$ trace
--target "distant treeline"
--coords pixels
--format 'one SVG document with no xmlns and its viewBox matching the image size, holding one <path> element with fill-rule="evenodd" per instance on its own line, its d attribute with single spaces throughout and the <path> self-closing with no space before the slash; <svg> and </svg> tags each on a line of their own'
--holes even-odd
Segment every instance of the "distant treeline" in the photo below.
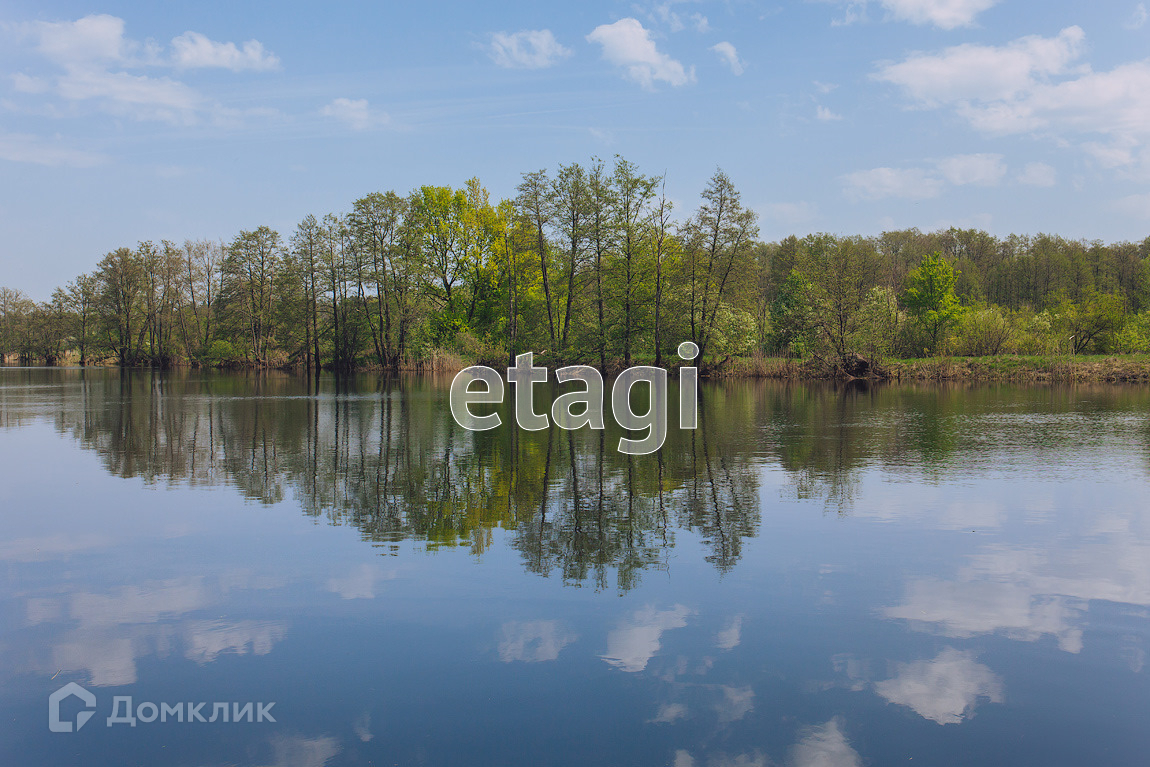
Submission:
<svg viewBox="0 0 1150 767">
<path fill-rule="evenodd" d="M 347 369 L 369 366 L 394 369 L 478 361 L 500 363 L 525 350 L 552 362 L 586 362 L 606 370 L 638 363 L 667 364 L 680 341 L 694 340 L 706 365 L 719 365 L 731 356 L 771 354 L 814 359 L 833 369 L 856 357 L 1135 352 L 1150 352 L 1150 237 L 1140 243 L 1067 240 L 1053 235 L 994 237 L 980 230 L 894 231 L 871 237 L 819 234 L 762 242 L 756 220 L 727 174 L 717 170 L 690 216 L 675 218 L 660 177 L 643 175 L 635 165 L 618 157 L 610 167 L 600 160 L 522 174 L 516 198 L 493 204 L 477 178 L 458 188 L 426 185 L 406 195 L 375 192 L 355 201 L 348 213 L 306 217 L 287 238 L 265 226 L 241 232 L 230 241 L 143 242 L 105 254 L 94 270 L 57 289 L 48 303 L 34 303 L 18 291 L 0 287 L 0 352 L 27 362 L 117 362 L 123 365 L 244 365 Z"/>
</svg>

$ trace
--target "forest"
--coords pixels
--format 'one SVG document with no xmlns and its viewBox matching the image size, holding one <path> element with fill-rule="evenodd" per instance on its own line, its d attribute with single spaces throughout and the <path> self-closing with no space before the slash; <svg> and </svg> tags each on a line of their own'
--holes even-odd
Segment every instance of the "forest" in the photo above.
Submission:
<svg viewBox="0 0 1150 767">
<path fill-rule="evenodd" d="M 730 176 L 718 169 L 702 191 L 697 209 L 681 216 L 666 195 L 663 177 L 643 174 L 635 164 L 618 157 L 523 173 L 514 198 L 495 203 L 476 177 L 459 187 L 424 186 L 409 193 L 375 192 L 354 201 L 346 213 L 307 216 L 287 235 L 261 225 L 226 240 L 145 241 L 104 254 L 91 270 L 55 290 L 47 302 L 35 302 L 16 289 L 0 287 L 0 354 L 24 364 L 95 364 L 323 369 L 446 370 L 474 363 L 504 364 L 520 352 L 534 351 L 542 364 L 585 362 L 608 373 L 633 364 L 675 365 L 674 349 L 685 339 L 698 344 L 704 371 L 720 369 L 734 358 L 773 356 L 807 360 L 831 372 L 856 360 L 963 356 L 1150 353 L 1150 243 L 1071 240 L 1048 234 L 999 238 L 979 230 L 890 231 L 871 237 L 818 233 L 766 241 Z"/>
</svg>

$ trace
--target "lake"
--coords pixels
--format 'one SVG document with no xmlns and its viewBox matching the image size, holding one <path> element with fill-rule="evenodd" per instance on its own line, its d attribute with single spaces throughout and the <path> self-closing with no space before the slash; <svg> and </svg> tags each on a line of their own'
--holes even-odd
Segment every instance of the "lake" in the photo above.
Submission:
<svg viewBox="0 0 1150 767">
<path fill-rule="evenodd" d="M 450 418 L 447 378 L 305 378 L 281 374 L 1 368 L 0 373 L 0 567 L 0 765 L 620 765 L 837 767 L 892 764 L 1133 765 L 1150 759 L 1150 503 L 1150 389 L 1133 387 L 839 386 L 756 381 L 703 382 L 697 430 L 672 429 L 657 454 L 630 457 L 616 450 L 621 429 L 519 431 L 505 402 L 503 427 L 465 432 Z"/>
</svg>

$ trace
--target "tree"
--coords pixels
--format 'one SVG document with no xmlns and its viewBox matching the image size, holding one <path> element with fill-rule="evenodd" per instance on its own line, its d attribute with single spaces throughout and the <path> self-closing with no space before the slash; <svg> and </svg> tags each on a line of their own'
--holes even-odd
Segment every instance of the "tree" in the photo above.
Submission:
<svg viewBox="0 0 1150 767">
<path fill-rule="evenodd" d="M 799 270 L 810 283 L 812 338 L 816 347 L 815 354 L 835 357 L 828 364 L 840 367 L 849 363 L 850 356 L 869 345 L 861 335 L 866 324 L 863 310 L 869 303 L 872 289 L 878 284 L 881 263 L 873 243 L 859 237 L 840 238 L 825 234 L 804 237 L 798 257 Z"/>
<path fill-rule="evenodd" d="M 223 267 L 227 302 L 247 334 L 249 351 L 255 363 L 267 365 L 269 347 L 273 332 L 272 319 L 276 277 L 282 261 L 283 250 L 279 234 L 265 225 L 251 231 L 241 231 L 229 246 Z"/>
<path fill-rule="evenodd" d="M 588 172 L 588 186 L 590 199 L 589 238 L 593 254 L 593 268 L 595 276 L 596 334 L 596 344 L 600 373 L 606 373 L 606 354 L 608 327 L 606 313 L 606 294 L 604 280 L 607 259 L 616 239 L 616 232 L 612 222 L 612 212 L 615 196 L 610 180 L 606 175 L 603 162 L 595 157 Z"/>
<path fill-rule="evenodd" d="M 942 345 L 951 329 L 957 324 L 963 310 L 955 292 L 956 274 L 953 268 L 939 252 L 924 256 L 919 266 L 908 274 L 906 285 L 901 297 L 902 304 L 925 332 L 929 340 L 929 353 L 933 357 Z"/>
<path fill-rule="evenodd" d="M 622 304 L 622 314 L 619 325 L 621 335 L 624 366 L 630 367 L 632 360 L 633 339 L 641 328 L 643 288 L 649 268 L 651 211 L 650 206 L 658 180 L 641 175 L 634 164 L 618 156 L 611 181 L 614 191 L 616 224 L 618 231 L 615 256 L 618 291 Z"/>
<path fill-rule="evenodd" d="M 704 202 L 684 228 L 688 269 L 690 325 L 693 340 L 699 348 L 699 359 L 704 357 L 715 330 L 715 323 L 720 307 L 740 273 L 746 268 L 758 230 L 755 213 L 742 207 L 739 194 L 730 178 L 719 168 L 711 178 L 702 194 Z"/>
<path fill-rule="evenodd" d="M 291 249 L 292 263 L 300 275 L 305 305 L 303 313 L 305 328 L 304 341 L 306 366 L 309 371 L 314 370 L 318 374 L 321 368 L 320 341 L 318 327 L 319 312 L 318 307 L 319 272 L 322 244 L 322 230 L 315 216 L 309 214 L 298 225 L 291 239 Z"/>
<path fill-rule="evenodd" d="M 110 340 L 110 346 L 115 353 L 121 365 L 133 365 L 138 363 L 138 351 L 137 336 L 143 323 L 141 300 L 144 280 L 142 264 L 137 254 L 127 248 L 119 248 L 105 255 L 98 265 L 97 272 L 100 285 L 100 309 Z"/>
<path fill-rule="evenodd" d="M 788 350 L 801 356 L 805 348 L 807 337 L 813 326 L 810 283 L 797 270 L 792 270 L 785 280 L 778 286 L 775 297 L 770 306 L 770 317 L 774 346 L 779 350 Z"/>
<path fill-rule="evenodd" d="M 556 349 L 558 340 L 549 274 L 549 248 L 546 232 L 554 217 L 554 205 L 551 195 L 550 184 L 545 169 L 522 174 L 522 182 L 517 186 L 518 195 L 516 205 L 531 234 L 532 248 L 540 266 L 541 276 L 548 321 L 548 326 L 551 349 Z"/>
<path fill-rule="evenodd" d="M 560 236 L 560 250 L 563 260 L 565 288 L 565 305 L 560 325 L 561 333 L 557 350 L 561 352 L 567 348 L 572 314 L 572 308 L 576 292 L 576 280 L 584 261 L 587 244 L 592 202 L 586 172 L 579 163 L 560 165 L 556 177 L 552 182 L 551 191 L 556 228 Z"/>
<path fill-rule="evenodd" d="M 95 275 L 83 274 L 67 284 L 62 293 L 61 299 L 71 318 L 71 336 L 79 354 L 79 364 L 84 367 L 88 364 L 94 340 L 98 293 L 98 281 Z"/>
<path fill-rule="evenodd" d="M 1122 330 L 1126 319 L 1121 298 L 1116 295 L 1091 292 L 1079 302 L 1074 302 L 1065 296 L 1053 312 L 1058 330 L 1069 341 L 1073 354 L 1079 354 L 1092 348 L 1100 352 L 1107 352 L 1111 338 Z"/>
</svg>

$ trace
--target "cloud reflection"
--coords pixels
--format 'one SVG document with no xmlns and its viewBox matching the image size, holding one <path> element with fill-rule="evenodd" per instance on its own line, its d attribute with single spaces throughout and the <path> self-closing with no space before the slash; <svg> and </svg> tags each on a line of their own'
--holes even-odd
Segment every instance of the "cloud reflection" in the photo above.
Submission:
<svg viewBox="0 0 1150 767">
<path fill-rule="evenodd" d="M 842 731 L 842 725 L 840 717 L 835 717 L 821 725 L 807 728 L 792 749 L 790 762 L 796 767 L 862 767 L 863 763 L 861 756 L 850 744 Z"/>
<path fill-rule="evenodd" d="M 623 622 L 607 636 L 607 651 L 602 657 L 608 664 L 627 672 L 636 672 L 644 670 L 650 660 L 661 649 L 661 637 L 665 631 L 686 626 L 688 617 L 694 612 L 679 603 L 671 609 L 659 611 L 650 605 L 634 613 L 630 619 Z"/>
<path fill-rule="evenodd" d="M 503 624 L 501 631 L 502 636 L 498 648 L 500 659 L 507 663 L 518 661 L 531 663 L 555 660 L 565 646 L 575 641 L 579 637 L 554 620 L 540 620 L 524 622 L 511 621 Z"/>
<path fill-rule="evenodd" d="M 898 664 L 898 671 L 893 678 L 875 683 L 875 690 L 880 696 L 893 703 L 909 707 L 922 717 L 940 724 L 956 724 L 973 715 L 977 701 L 983 697 L 994 703 L 1003 703 L 1003 687 L 1001 679 L 986 666 L 975 661 L 973 653 L 946 647 L 935 659 Z"/>
</svg>

